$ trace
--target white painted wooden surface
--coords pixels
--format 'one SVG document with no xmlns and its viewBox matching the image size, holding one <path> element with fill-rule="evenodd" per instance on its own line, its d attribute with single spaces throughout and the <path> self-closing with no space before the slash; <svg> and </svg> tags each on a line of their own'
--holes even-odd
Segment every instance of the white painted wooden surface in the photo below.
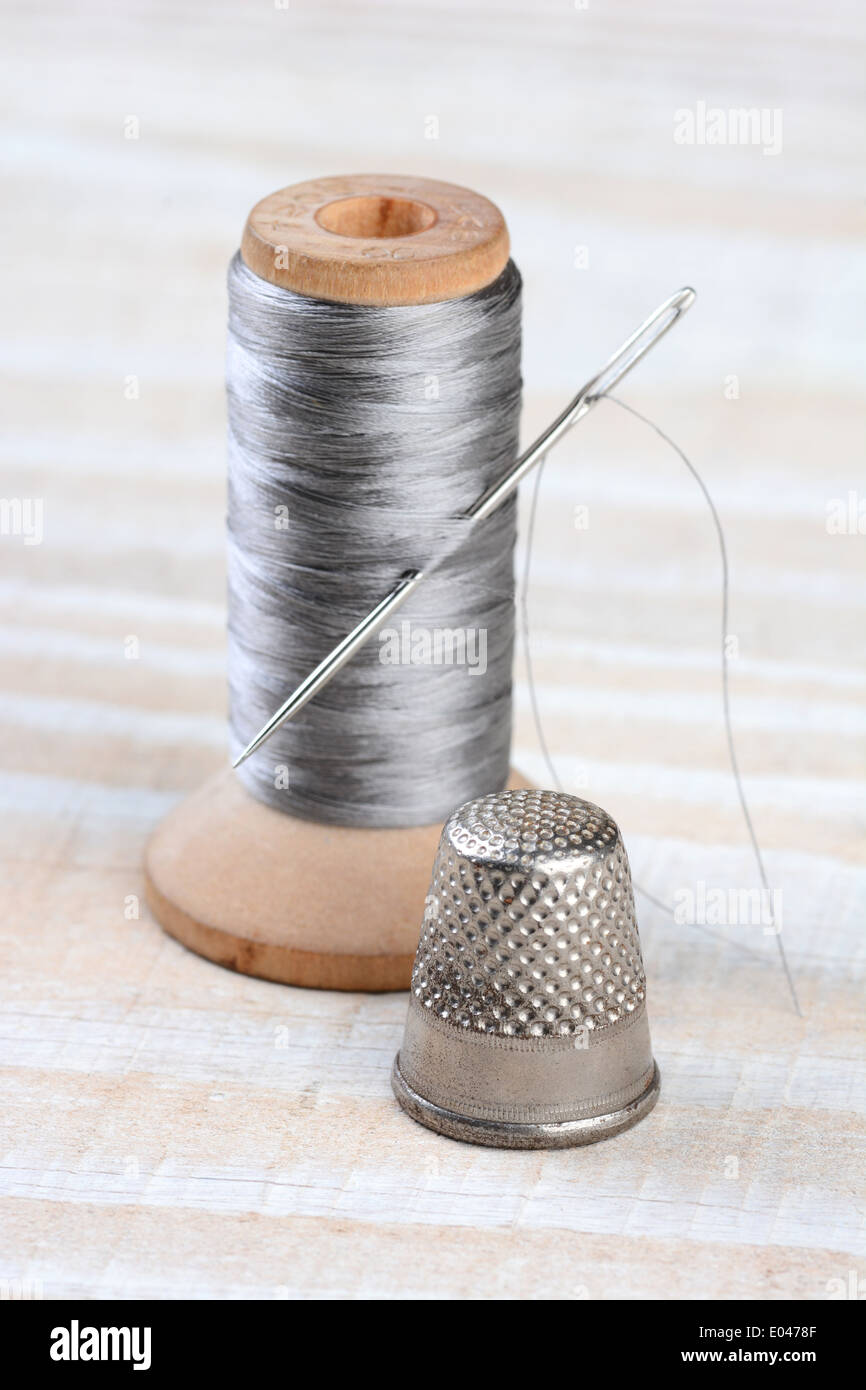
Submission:
<svg viewBox="0 0 866 1390">
<path fill-rule="evenodd" d="M 854 3 L 602 4 L 290 5 L 225 3 L 7 6 L 5 53 L 4 497 L 44 499 L 44 543 L 0 536 L 4 881 L 0 1293 L 28 1284 L 51 1296 L 339 1297 L 828 1297 L 862 1265 L 863 538 L 827 533 L 827 505 L 858 488 L 862 127 L 861 26 Z M 448 1143 L 414 1126 L 396 1109 L 387 1083 L 406 998 L 318 995 L 230 975 L 184 951 L 135 908 L 143 842 L 159 815 L 224 757 L 222 372 L 225 268 L 250 204 L 270 189 L 307 176 L 375 167 L 437 175 L 480 188 L 504 207 L 526 283 L 527 438 L 651 306 L 685 281 L 699 287 L 699 304 L 623 393 L 685 446 L 715 494 L 732 562 L 733 707 L 744 774 L 773 885 L 783 890 L 784 934 L 805 1016 L 792 1013 L 771 938 L 743 927 L 702 934 L 640 904 L 662 1101 L 647 1123 L 607 1145 L 550 1155 L 495 1153 Z M 666 900 L 697 882 L 750 889 L 757 881 L 727 767 L 718 684 L 719 569 L 710 522 L 682 465 L 636 422 L 606 404 L 555 454 L 544 481 L 531 600 L 535 661 L 548 737 L 566 783 L 603 803 L 622 824 L 638 881 Z M 674 144 L 675 111 L 697 104 L 782 110 L 783 150 Z M 546 781 L 520 682 L 516 763 Z"/>
</svg>

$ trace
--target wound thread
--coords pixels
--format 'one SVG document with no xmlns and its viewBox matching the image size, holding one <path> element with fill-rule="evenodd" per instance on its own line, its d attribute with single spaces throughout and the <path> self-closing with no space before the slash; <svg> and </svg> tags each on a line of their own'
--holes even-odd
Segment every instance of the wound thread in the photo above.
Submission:
<svg viewBox="0 0 866 1390">
<path fill-rule="evenodd" d="M 230 737 L 234 757 L 286 696 L 408 567 L 432 571 L 400 612 L 397 630 L 374 638 L 304 709 L 241 767 L 238 774 L 252 795 L 285 812 L 317 821 L 372 827 L 424 824 L 442 820 L 458 803 L 503 789 L 509 769 L 514 608 L 513 554 L 516 510 L 513 497 L 465 539 L 461 515 L 517 456 L 520 401 L 520 276 L 512 261 L 490 286 L 464 298 L 431 304 L 381 308 L 327 302 L 280 289 L 253 274 L 237 253 L 229 266 L 228 399 L 229 431 L 228 562 Z"/>
</svg>

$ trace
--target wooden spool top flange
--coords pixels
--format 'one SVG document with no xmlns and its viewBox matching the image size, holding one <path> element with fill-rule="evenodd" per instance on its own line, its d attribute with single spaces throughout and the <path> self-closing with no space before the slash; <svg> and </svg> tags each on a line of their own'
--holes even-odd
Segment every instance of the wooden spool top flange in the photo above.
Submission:
<svg viewBox="0 0 866 1390">
<path fill-rule="evenodd" d="M 244 261 L 255 274 L 277 286 L 314 297 L 344 303 L 386 306 L 430 303 L 464 297 L 493 282 L 505 267 L 509 254 L 508 232 L 502 213 L 492 202 L 471 190 L 436 180 L 406 176 L 359 174 L 323 178 L 299 183 L 268 195 L 251 210 L 240 246 Z"/>
</svg>

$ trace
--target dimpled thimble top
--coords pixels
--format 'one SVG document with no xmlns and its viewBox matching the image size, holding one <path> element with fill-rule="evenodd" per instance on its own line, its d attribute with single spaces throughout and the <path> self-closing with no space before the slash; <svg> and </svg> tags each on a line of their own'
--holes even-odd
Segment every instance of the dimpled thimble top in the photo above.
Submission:
<svg viewBox="0 0 866 1390">
<path fill-rule="evenodd" d="M 418 1002 L 455 1027 L 514 1037 L 563 1036 L 582 1029 L 609 1030 L 624 1022 L 645 999 L 645 979 L 635 916 L 629 864 L 617 825 L 600 807 L 565 793 L 521 788 L 467 802 L 451 815 L 441 835 L 411 986 Z"/>
</svg>

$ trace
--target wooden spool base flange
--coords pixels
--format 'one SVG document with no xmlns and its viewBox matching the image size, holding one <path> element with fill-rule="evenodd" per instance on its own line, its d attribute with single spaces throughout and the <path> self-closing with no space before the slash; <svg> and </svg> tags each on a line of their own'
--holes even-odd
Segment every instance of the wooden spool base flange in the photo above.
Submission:
<svg viewBox="0 0 866 1390">
<path fill-rule="evenodd" d="M 225 769 L 181 803 L 158 825 L 147 847 L 145 865 L 148 904 L 164 929 L 186 946 L 222 966 L 278 982 L 316 988 L 368 991 L 404 990 L 409 986 L 441 824 L 392 830 L 329 826 L 294 818 L 253 799 L 230 769 Z M 508 786 L 531 785 L 514 772 Z"/>
</svg>

